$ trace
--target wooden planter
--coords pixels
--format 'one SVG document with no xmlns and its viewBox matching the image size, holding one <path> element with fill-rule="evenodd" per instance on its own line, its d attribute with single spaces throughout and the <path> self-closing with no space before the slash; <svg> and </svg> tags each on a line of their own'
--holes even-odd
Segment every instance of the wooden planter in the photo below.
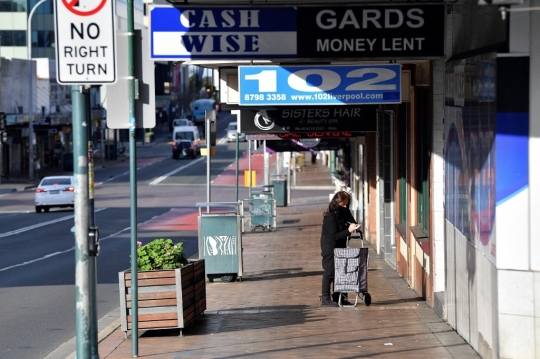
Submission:
<svg viewBox="0 0 540 359">
<path fill-rule="evenodd" d="M 148 330 L 153 329 L 159 329 L 184 328 L 199 315 L 203 313 L 206 309 L 205 268 L 204 259 L 191 262 L 182 268 L 171 270 L 141 271 L 137 274 L 138 284 L 138 329 Z M 119 272 L 120 305 L 121 313 L 121 327 L 124 332 L 132 329 L 131 270 Z"/>
</svg>

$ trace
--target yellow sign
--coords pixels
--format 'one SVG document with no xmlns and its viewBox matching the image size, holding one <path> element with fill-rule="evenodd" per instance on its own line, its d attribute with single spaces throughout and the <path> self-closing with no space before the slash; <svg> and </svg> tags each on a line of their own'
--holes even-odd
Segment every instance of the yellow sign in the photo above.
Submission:
<svg viewBox="0 0 540 359">
<path fill-rule="evenodd" d="M 204 147 L 200 149 L 201 156 L 207 156 L 207 148 Z M 215 156 L 216 154 L 216 149 L 215 147 L 211 147 L 210 150 L 210 154 L 211 156 Z"/>
<path fill-rule="evenodd" d="M 251 170 L 251 177 L 249 174 L 250 171 L 249 170 L 245 170 L 244 173 L 244 186 L 247 187 L 254 187 L 256 184 L 256 172 L 255 170 Z M 251 182 L 250 184 L 250 180 L 251 178 Z"/>
</svg>

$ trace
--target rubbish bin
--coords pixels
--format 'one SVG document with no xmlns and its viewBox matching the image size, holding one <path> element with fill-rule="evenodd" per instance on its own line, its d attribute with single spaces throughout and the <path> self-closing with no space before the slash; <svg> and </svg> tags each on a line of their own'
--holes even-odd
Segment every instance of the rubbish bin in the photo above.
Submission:
<svg viewBox="0 0 540 359">
<path fill-rule="evenodd" d="M 243 202 L 211 202 L 209 203 L 195 203 L 199 207 L 198 228 L 198 236 L 199 258 L 205 259 L 205 272 L 210 283 L 216 278 L 220 278 L 224 282 L 230 282 L 234 281 L 243 274 L 242 254 L 241 207 Z"/>
<path fill-rule="evenodd" d="M 276 211 L 275 200 L 270 192 L 264 192 L 252 195 L 247 201 L 250 215 L 250 228 L 253 233 L 256 229 L 260 229 L 270 231 L 275 230 L 276 226 Z"/>
<path fill-rule="evenodd" d="M 282 207 L 287 206 L 288 202 L 287 197 L 287 182 L 286 175 L 271 175 L 271 183 L 274 187 L 274 194 L 276 201 L 276 206 Z"/>
</svg>

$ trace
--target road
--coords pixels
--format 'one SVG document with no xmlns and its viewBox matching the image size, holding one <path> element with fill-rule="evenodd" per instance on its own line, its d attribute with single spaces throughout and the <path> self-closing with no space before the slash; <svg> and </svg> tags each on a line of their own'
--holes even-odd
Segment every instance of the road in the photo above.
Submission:
<svg viewBox="0 0 540 359">
<path fill-rule="evenodd" d="M 0 358 L 19 359 L 43 358 L 64 343 L 75 337 L 75 270 L 74 237 L 70 230 L 74 225 L 74 213 L 72 209 L 53 209 L 48 213 L 35 213 L 33 201 L 34 191 L 28 190 L 1 195 L 0 226 Z M 138 240 L 145 243 L 155 238 L 167 238 L 184 242 L 184 250 L 188 258 L 198 258 L 197 247 L 197 233 L 196 202 L 206 202 L 206 157 L 172 161 L 170 143 L 165 141 L 156 145 L 137 148 L 137 208 Z M 130 268 L 130 197 L 129 162 L 121 163 L 96 170 L 95 207 L 96 224 L 100 230 L 100 253 L 97 259 L 97 311 L 99 319 L 119 307 L 118 272 Z M 235 143 L 224 143 L 225 127 L 234 117 L 225 112 L 220 114 L 217 127 L 218 138 L 217 153 L 211 162 L 211 179 L 222 173 L 235 159 Z M 234 187 L 212 187 L 211 201 L 218 202 L 236 200 Z M 239 198 L 246 198 L 247 194 L 244 188 L 239 188 Z M 248 148 L 245 143 L 240 143 L 240 153 Z"/>
</svg>

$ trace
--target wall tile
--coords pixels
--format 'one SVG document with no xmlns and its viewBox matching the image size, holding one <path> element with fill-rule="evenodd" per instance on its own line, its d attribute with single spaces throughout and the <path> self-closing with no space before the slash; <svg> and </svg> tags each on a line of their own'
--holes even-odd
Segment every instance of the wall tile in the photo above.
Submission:
<svg viewBox="0 0 540 359">
<path fill-rule="evenodd" d="M 500 349 L 499 354 L 500 358 L 508 359 L 535 358 L 534 353 L 534 322 L 532 317 L 509 315 L 499 314 L 499 345 Z"/>
<path fill-rule="evenodd" d="M 533 289 L 533 272 L 499 270 L 498 275 L 498 281 L 497 285 L 498 289 L 499 314 L 506 314 L 528 316 L 534 316 Z"/>
</svg>

